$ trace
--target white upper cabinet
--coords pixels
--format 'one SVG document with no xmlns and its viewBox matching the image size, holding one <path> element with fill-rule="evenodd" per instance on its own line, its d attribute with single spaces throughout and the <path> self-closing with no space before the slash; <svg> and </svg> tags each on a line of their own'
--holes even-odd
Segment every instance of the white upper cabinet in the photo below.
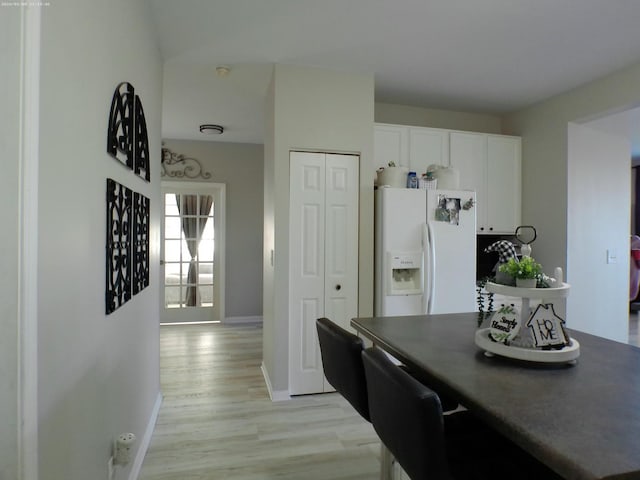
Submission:
<svg viewBox="0 0 640 480">
<path fill-rule="evenodd" d="M 459 172 L 460 180 L 460 189 L 467 190 L 474 190 L 476 194 L 476 215 L 477 231 L 482 234 L 487 228 L 487 206 L 486 202 L 487 194 L 487 160 L 486 135 L 473 133 L 459 132 L 452 132 L 450 136 L 450 165 Z"/>
<path fill-rule="evenodd" d="M 462 132 L 452 132 L 450 136 L 450 165 L 460 171 L 460 188 L 475 190 L 477 194 L 477 233 L 513 233 L 520 222 L 521 176 L 521 141 L 519 137 L 513 137 Z"/>
<path fill-rule="evenodd" d="M 405 166 L 419 175 L 426 172 L 428 165 L 435 164 L 454 167 L 460 172 L 460 188 L 477 191 L 477 233 L 492 234 L 513 233 L 520 223 L 521 201 L 521 141 L 519 137 L 431 128 L 385 124 L 375 124 L 374 141 L 375 168 L 386 167 L 391 160 L 399 166 Z"/>
<path fill-rule="evenodd" d="M 487 194 L 486 198 L 487 212 L 487 225 L 495 232 L 514 232 L 516 228 L 521 222 L 521 139 L 517 137 L 498 136 L 491 135 L 487 137 Z"/>
<path fill-rule="evenodd" d="M 419 176 L 427 171 L 427 167 L 432 164 L 448 166 L 449 162 L 449 134 L 448 130 L 414 127 L 409 127 L 409 169 L 416 172 Z"/>
<path fill-rule="evenodd" d="M 375 162 L 374 167 L 376 170 L 381 167 L 387 167 L 390 162 L 394 162 L 398 166 L 409 167 L 408 150 L 408 128 L 403 126 L 380 124 L 376 124 L 374 131 L 374 158 Z"/>
</svg>

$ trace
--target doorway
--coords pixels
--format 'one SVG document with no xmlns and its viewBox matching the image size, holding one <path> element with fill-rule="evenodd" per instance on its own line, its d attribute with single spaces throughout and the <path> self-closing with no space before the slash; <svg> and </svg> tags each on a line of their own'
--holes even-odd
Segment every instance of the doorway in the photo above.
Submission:
<svg viewBox="0 0 640 480">
<path fill-rule="evenodd" d="M 167 182 L 162 184 L 161 265 L 161 323 L 176 323 L 222 321 L 225 313 L 224 300 L 225 270 L 224 266 L 225 210 L 225 184 L 206 183 Z"/>
</svg>

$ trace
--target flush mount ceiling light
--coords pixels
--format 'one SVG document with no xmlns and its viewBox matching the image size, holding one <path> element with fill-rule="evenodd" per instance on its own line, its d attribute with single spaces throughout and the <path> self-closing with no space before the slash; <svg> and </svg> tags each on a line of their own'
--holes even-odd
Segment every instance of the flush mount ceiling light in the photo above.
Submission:
<svg viewBox="0 0 640 480">
<path fill-rule="evenodd" d="M 222 134 L 224 130 L 222 126 L 218 125 L 208 124 L 202 124 L 204 125 L 200 125 L 199 129 L 201 133 L 203 133 L 213 135 L 220 135 Z"/>
<path fill-rule="evenodd" d="M 221 65 L 216 68 L 216 72 L 219 77 L 227 77 L 231 70 L 230 67 L 229 67 L 225 65 Z"/>
</svg>

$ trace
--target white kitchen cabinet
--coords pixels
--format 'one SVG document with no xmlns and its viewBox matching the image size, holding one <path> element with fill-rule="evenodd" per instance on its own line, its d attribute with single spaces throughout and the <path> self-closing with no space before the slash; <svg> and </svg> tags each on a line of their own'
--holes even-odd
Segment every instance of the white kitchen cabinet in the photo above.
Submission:
<svg viewBox="0 0 640 480">
<path fill-rule="evenodd" d="M 289 391 L 290 395 L 316 393 L 334 390 L 324 376 L 315 322 L 317 318 L 327 317 L 345 329 L 350 329 L 349 321 L 358 314 L 358 216 L 359 156 L 352 155 L 300 152 L 290 152 L 290 159 L 289 310 Z"/>
<path fill-rule="evenodd" d="M 483 232 L 486 227 L 486 217 L 487 207 L 486 203 L 487 193 L 487 161 L 486 134 L 463 132 L 451 132 L 450 137 L 450 165 L 459 171 L 460 189 L 467 190 L 474 190 L 476 194 L 476 216 L 477 232 Z"/>
<path fill-rule="evenodd" d="M 374 148 L 375 168 L 386 167 L 391 160 L 399 166 L 404 166 L 420 175 L 432 164 L 455 167 L 460 173 L 460 188 L 477 191 L 477 233 L 513 233 L 520 223 L 521 201 L 521 141 L 519 137 L 422 127 L 385 124 L 374 124 Z"/>
<path fill-rule="evenodd" d="M 390 162 L 394 162 L 398 166 L 409 166 L 408 146 L 409 128 L 404 126 L 383 124 L 376 124 L 374 128 L 374 158 L 375 162 L 374 166 L 376 170 L 381 167 L 387 167 Z"/>
<path fill-rule="evenodd" d="M 391 160 L 398 166 L 405 166 L 419 175 L 426 172 L 428 165 L 437 164 L 447 166 L 449 162 L 449 131 L 442 129 L 383 124 L 376 124 L 374 130 L 374 148 L 375 168 L 386 167 Z"/>
<path fill-rule="evenodd" d="M 513 233 L 521 221 L 521 139 L 517 137 L 512 137 L 492 135 L 487 135 L 487 190 L 486 203 L 487 217 L 486 224 L 492 232 L 505 233 Z"/>
<path fill-rule="evenodd" d="M 450 137 L 450 165 L 460 171 L 460 189 L 476 190 L 477 206 L 477 233 L 513 233 L 520 222 L 521 198 L 521 138 L 465 132 L 451 132 Z"/>
<path fill-rule="evenodd" d="M 448 130 L 417 127 L 409 127 L 409 170 L 416 172 L 418 176 L 426 172 L 429 165 L 436 164 L 444 166 L 448 166 L 449 162 L 449 134 Z"/>
</svg>

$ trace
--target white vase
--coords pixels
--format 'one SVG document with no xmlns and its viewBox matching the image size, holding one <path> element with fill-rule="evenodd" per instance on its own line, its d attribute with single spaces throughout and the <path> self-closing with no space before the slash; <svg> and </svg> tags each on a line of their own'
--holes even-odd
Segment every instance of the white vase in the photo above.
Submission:
<svg viewBox="0 0 640 480">
<path fill-rule="evenodd" d="M 537 279 L 526 279 L 516 278 L 516 286 L 520 288 L 536 288 L 537 283 Z"/>
</svg>

